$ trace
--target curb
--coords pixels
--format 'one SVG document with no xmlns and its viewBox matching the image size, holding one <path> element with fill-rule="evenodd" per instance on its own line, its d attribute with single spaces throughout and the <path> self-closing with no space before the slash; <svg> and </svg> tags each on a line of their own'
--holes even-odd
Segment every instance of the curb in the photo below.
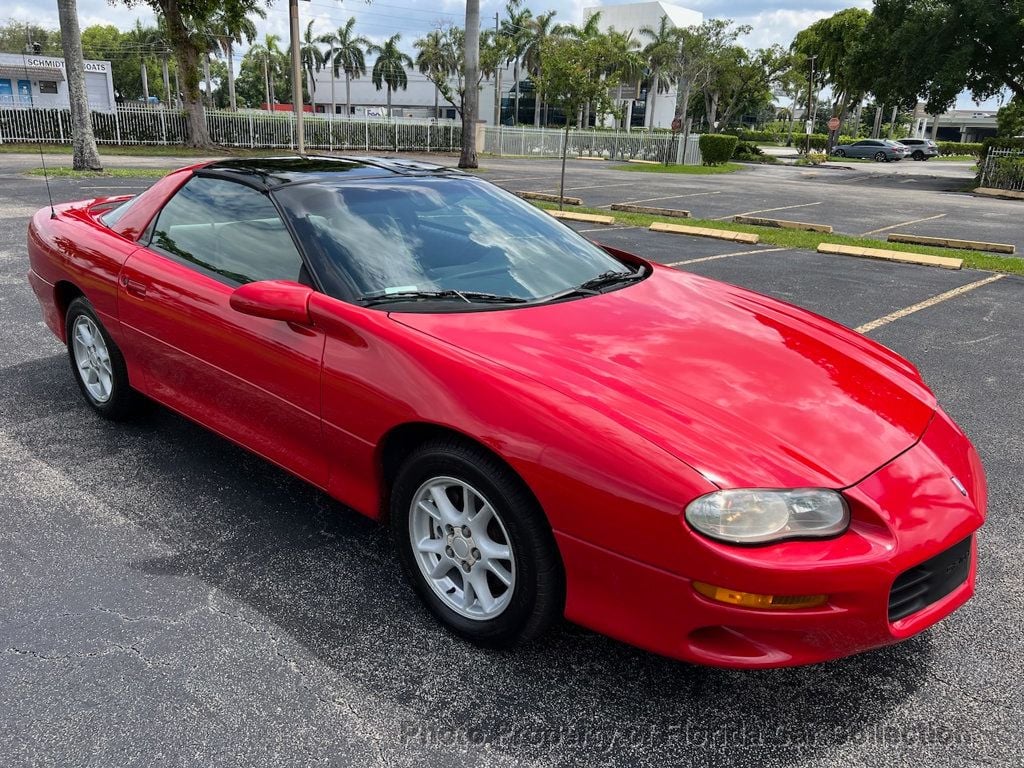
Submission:
<svg viewBox="0 0 1024 768">
<path fill-rule="evenodd" d="M 748 233 L 680 225 L 662 222 L 654 222 L 649 226 L 649 231 L 660 232 L 718 239 L 749 244 L 757 244 L 760 240 L 759 235 Z"/>
<path fill-rule="evenodd" d="M 745 216 L 734 216 L 732 220 L 734 223 L 787 229 L 808 231 L 829 234 L 833 232 L 832 226 L 819 224 L 776 219 Z"/>
<path fill-rule="evenodd" d="M 524 191 L 514 192 L 518 197 L 529 200 L 535 200 L 558 203 L 560 200 L 558 195 L 540 192 Z M 581 198 L 573 197 L 564 197 L 561 200 L 564 204 L 581 206 L 582 202 Z"/>
<path fill-rule="evenodd" d="M 1017 248 L 1012 244 L 965 240 L 896 233 L 890 233 L 886 239 L 890 242 L 894 242 L 935 246 L 956 249 L 984 251 L 1003 254 L 1015 254 Z"/>
<path fill-rule="evenodd" d="M 937 267 L 955 270 L 961 269 L 963 264 L 962 259 L 898 251 L 850 246 L 827 243 L 820 243 L 817 249 L 818 253 L 849 256 Z"/>
<path fill-rule="evenodd" d="M 683 210 L 615 203 L 610 206 L 611 210 L 623 212 L 656 215 L 678 218 L 690 218 L 690 211 Z"/>
<path fill-rule="evenodd" d="M 607 216 L 566 211 L 552 210 L 545 209 L 546 213 L 555 218 L 567 220 L 607 225 L 614 224 L 616 220 L 611 216 Z"/>
</svg>

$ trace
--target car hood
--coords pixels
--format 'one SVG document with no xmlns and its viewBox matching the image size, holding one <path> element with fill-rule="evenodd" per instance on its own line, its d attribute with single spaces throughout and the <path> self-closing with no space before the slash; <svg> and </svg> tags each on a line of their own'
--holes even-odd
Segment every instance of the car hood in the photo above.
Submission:
<svg viewBox="0 0 1024 768">
<path fill-rule="evenodd" d="M 482 312 L 433 314 L 392 313 L 398 322 L 543 383 L 621 423 L 694 468 L 719 487 L 844 487 L 852 485 L 918 441 L 935 410 L 935 401 L 914 367 L 891 351 L 846 328 L 794 306 L 740 288 L 657 266 L 645 281 L 602 295 L 547 305 Z"/>
</svg>

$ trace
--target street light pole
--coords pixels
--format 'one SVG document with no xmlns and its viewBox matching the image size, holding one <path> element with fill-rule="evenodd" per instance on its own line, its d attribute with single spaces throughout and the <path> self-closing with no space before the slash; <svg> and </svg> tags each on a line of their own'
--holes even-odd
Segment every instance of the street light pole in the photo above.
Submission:
<svg viewBox="0 0 1024 768">
<path fill-rule="evenodd" d="M 810 127 L 805 129 L 805 153 L 809 154 L 811 147 L 811 133 L 813 132 L 814 114 L 814 80 L 816 55 L 809 56 L 810 69 L 810 73 L 808 93 L 808 108 L 807 117 L 805 124 Z"/>
<path fill-rule="evenodd" d="M 289 0 L 292 77 L 293 105 L 295 113 L 296 151 L 301 155 L 305 154 L 303 119 L 303 106 L 302 93 L 299 25 L 298 0 Z"/>
</svg>

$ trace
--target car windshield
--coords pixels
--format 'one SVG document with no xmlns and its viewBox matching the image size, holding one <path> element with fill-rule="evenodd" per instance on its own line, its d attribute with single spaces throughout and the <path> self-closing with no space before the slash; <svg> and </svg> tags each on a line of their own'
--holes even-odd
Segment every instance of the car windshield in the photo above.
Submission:
<svg viewBox="0 0 1024 768">
<path fill-rule="evenodd" d="M 423 300 L 456 302 L 466 306 L 489 302 L 506 304 L 564 297 L 598 277 L 603 287 L 612 285 L 608 272 L 632 277 L 634 271 L 539 209 L 488 183 L 469 177 L 434 176 L 350 181 L 321 181 L 284 187 L 273 192 L 303 244 L 327 294 L 376 304 Z"/>
</svg>

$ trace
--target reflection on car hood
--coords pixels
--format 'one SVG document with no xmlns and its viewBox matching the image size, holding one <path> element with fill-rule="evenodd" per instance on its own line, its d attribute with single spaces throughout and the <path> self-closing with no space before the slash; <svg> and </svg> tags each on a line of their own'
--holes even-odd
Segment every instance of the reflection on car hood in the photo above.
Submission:
<svg viewBox="0 0 1024 768">
<path fill-rule="evenodd" d="M 850 330 L 801 309 L 740 288 L 659 267 L 647 280 L 617 291 L 574 301 L 501 311 L 455 314 L 393 314 L 396 321 L 547 384 L 625 425 L 688 464 L 722 487 L 842 487 L 853 484 L 918 441 L 935 410 L 935 400 L 912 366 L 896 354 Z"/>
</svg>

